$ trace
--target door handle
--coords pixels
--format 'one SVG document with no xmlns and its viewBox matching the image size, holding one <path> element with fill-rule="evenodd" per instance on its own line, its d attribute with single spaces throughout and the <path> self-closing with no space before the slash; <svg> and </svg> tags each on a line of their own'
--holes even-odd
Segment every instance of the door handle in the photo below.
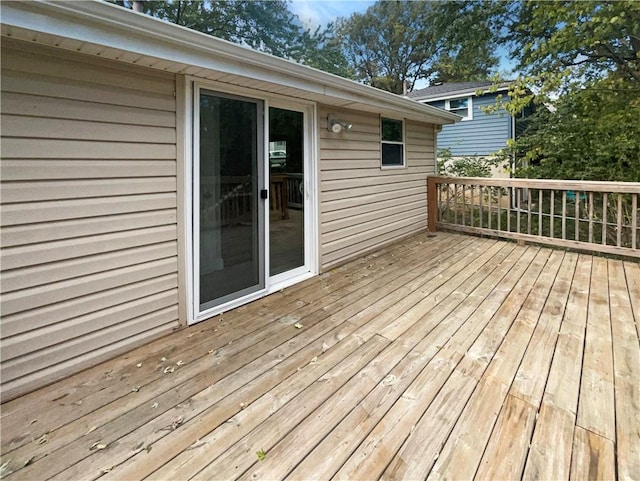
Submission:
<svg viewBox="0 0 640 481">
<path fill-rule="evenodd" d="M 263 199 L 268 199 L 268 190 L 266 189 L 262 189 L 260 192 L 260 198 Z"/>
</svg>

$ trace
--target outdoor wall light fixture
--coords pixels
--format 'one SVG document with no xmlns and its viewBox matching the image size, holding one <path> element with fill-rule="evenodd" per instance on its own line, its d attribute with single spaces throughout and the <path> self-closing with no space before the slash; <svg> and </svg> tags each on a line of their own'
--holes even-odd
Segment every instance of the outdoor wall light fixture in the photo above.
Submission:
<svg viewBox="0 0 640 481">
<path fill-rule="evenodd" d="M 328 115 L 328 129 L 329 131 L 337 134 L 344 130 L 344 131 L 348 132 L 353 128 L 351 123 L 344 122 L 340 120 L 334 115 Z"/>
</svg>

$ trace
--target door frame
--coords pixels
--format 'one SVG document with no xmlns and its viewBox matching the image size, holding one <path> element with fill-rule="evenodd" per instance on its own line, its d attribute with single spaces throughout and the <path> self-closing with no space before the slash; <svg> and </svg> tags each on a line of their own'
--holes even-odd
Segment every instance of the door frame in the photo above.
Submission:
<svg viewBox="0 0 640 481">
<path fill-rule="evenodd" d="M 181 92 L 184 100 L 182 107 L 184 114 L 184 164 L 185 168 L 184 183 L 184 198 L 178 200 L 183 203 L 184 213 L 184 243 L 186 286 L 179 286 L 186 290 L 186 297 L 186 312 L 187 325 L 191 325 L 247 303 L 317 275 L 319 271 L 319 180 L 317 103 L 296 99 L 276 94 L 268 94 L 250 89 L 188 76 L 185 76 L 184 87 Z M 305 266 L 271 277 L 269 275 L 269 201 L 262 202 L 264 225 L 262 233 L 265 248 L 263 267 L 265 271 L 264 288 L 200 312 L 198 295 L 199 281 L 196 277 L 195 262 L 200 261 L 195 240 L 197 224 L 195 218 L 195 175 L 197 171 L 196 161 L 198 157 L 196 135 L 199 122 L 196 116 L 200 90 L 205 90 L 224 95 L 235 95 L 262 102 L 264 107 L 263 119 L 263 179 L 266 184 L 269 173 L 269 106 L 304 112 L 305 180 Z"/>
</svg>

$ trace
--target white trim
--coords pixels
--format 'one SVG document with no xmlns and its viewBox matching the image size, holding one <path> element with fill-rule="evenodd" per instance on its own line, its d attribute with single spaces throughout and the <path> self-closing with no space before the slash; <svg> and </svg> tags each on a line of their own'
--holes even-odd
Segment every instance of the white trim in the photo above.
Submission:
<svg viewBox="0 0 640 481">
<path fill-rule="evenodd" d="M 192 102 L 193 92 L 191 83 L 183 76 L 177 76 L 176 81 L 176 92 L 177 114 L 181 112 L 182 125 L 177 125 L 176 131 L 180 131 L 178 146 L 182 150 L 178 154 L 177 170 L 178 169 L 177 179 L 182 185 L 176 190 L 179 196 L 177 200 L 178 216 L 177 226 L 178 230 L 178 262 L 182 268 L 179 272 L 178 282 L 179 300 L 179 311 L 181 322 L 189 326 L 193 318 L 193 306 L 191 301 L 193 284 L 192 235 L 192 180 L 192 142 L 191 138 L 193 126 L 193 106 Z M 181 116 L 177 115 L 177 122 Z"/>
<path fill-rule="evenodd" d="M 467 108 L 468 114 L 465 116 L 461 116 L 461 121 L 466 121 L 473 120 L 473 103 L 472 96 L 466 96 L 467 101 Z M 445 99 L 445 110 L 451 111 L 450 102 L 452 100 L 458 100 L 466 98 L 464 97 L 459 97 L 457 98 Z M 455 109 L 458 110 L 460 109 Z M 461 114 L 456 114 L 459 115 Z"/>
<path fill-rule="evenodd" d="M 449 94 L 443 94 L 438 96 L 430 97 L 414 97 L 413 100 L 425 104 L 436 101 L 441 101 L 441 100 L 462 98 L 468 96 L 479 97 L 490 93 L 494 93 L 508 91 L 510 87 L 506 86 L 507 87 L 501 87 L 495 90 L 487 89 L 482 91 L 482 95 L 476 95 L 476 92 L 481 89 L 468 90 L 461 92 L 452 92 Z"/>
<path fill-rule="evenodd" d="M 2 2 L 2 23 L 8 27 L 2 34 L 82 53 L 84 44 L 100 47 L 88 53 L 122 62 L 137 63 L 133 60 L 122 60 L 121 53 L 127 52 L 181 66 L 178 74 L 190 74 L 191 67 L 231 74 L 298 89 L 310 99 L 354 108 L 368 106 L 395 111 L 399 115 L 436 124 L 454 123 L 459 117 L 431 106 L 306 66 L 259 52 L 198 32 L 104 2 L 91 2 L 35 0 L 28 2 Z M 154 68 L 152 61 L 147 67 Z"/>
<path fill-rule="evenodd" d="M 380 117 L 380 166 L 381 170 L 406 169 L 408 165 L 407 159 L 406 144 L 406 130 L 405 119 L 400 119 L 382 115 Z M 396 121 L 400 121 L 402 125 L 402 142 L 394 141 L 387 141 L 383 140 L 382 135 L 382 123 L 383 119 L 393 120 Z M 403 163 L 400 165 L 383 165 L 383 151 L 382 146 L 383 144 L 400 145 L 402 146 L 402 159 Z"/>
</svg>

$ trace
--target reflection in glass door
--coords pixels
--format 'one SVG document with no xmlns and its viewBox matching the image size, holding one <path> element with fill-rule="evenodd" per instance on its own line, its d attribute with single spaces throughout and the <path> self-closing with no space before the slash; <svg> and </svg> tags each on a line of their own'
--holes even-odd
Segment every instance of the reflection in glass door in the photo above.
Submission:
<svg viewBox="0 0 640 481">
<path fill-rule="evenodd" d="M 305 217 L 304 166 L 305 162 L 304 151 L 304 116 L 303 112 L 270 107 L 269 112 L 269 171 L 270 175 L 269 246 L 270 275 L 274 276 L 305 265 Z"/>
<path fill-rule="evenodd" d="M 199 307 L 201 312 L 207 309 L 261 289 L 264 285 L 263 208 L 258 194 L 262 181 L 263 144 L 262 123 L 262 102 L 254 100 L 222 95 L 202 90 L 199 95 L 199 177 L 199 207 L 194 210 L 199 217 Z"/>
</svg>

